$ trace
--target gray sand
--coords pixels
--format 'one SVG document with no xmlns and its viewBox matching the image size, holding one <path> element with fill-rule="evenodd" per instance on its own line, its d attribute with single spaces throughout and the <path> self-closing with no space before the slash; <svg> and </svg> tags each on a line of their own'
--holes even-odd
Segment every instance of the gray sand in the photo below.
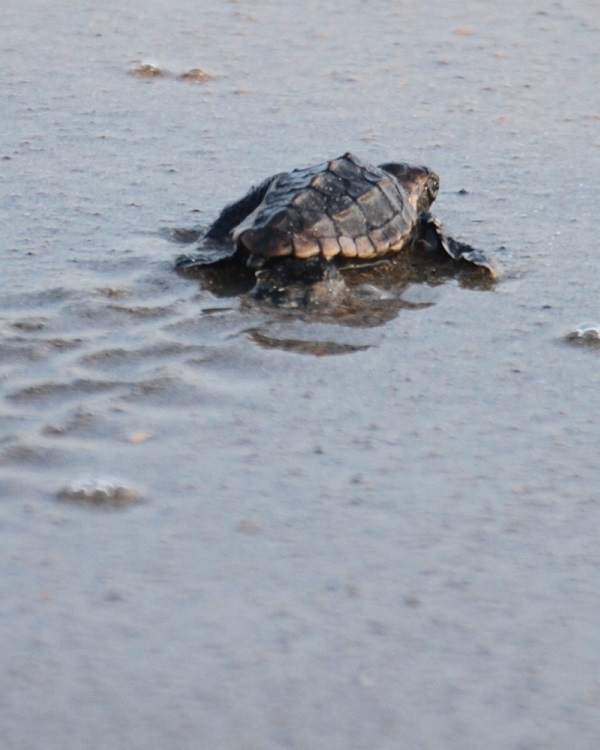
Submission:
<svg viewBox="0 0 600 750">
<path fill-rule="evenodd" d="M 594 340 L 565 339 L 582 322 L 599 323 L 600 276 L 596 248 L 600 162 L 599 24 L 595 1 L 452 3 L 333 2 L 273 3 L 161 0 L 58 3 L 24 0 L 0 11 L 0 66 L 3 112 L 0 133 L 0 529 L 2 544 L 0 587 L 0 747 L 10 750 L 98 749 L 380 750 L 597 749 L 600 735 L 600 498 L 596 393 L 600 352 Z M 253 310 L 171 270 L 180 247 L 167 239 L 171 229 L 204 226 L 222 206 L 271 173 L 334 158 L 348 149 L 373 163 L 404 159 L 433 166 L 443 179 L 435 211 L 456 235 L 489 252 L 505 269 L 494 291 L 468 290 L 455 281 L 405 289 L 408 305 L 375 326 Z M 99 508 L 81 499 L 87 488 L 116 488 L 113 507 Z M 145 64 L 164 72 L 150 78 L 131 73 Z M 194 68 L 211 79 L 179 78 Z"/>
</svg>

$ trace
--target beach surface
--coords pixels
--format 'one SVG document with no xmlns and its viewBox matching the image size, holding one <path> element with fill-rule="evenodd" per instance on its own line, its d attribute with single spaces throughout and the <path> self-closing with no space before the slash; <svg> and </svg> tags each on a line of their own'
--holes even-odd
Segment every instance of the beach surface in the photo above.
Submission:
<svg viewBox="0 0 600 750">
<path fill-rule="evenodd" d="M 364 750 L 596 750 L 600 735 L 600 486 L 598 417 L 600 277 L 596 244 L 600 163 L 599 18 L 592 0 L 407 3 L 315 0 L 292 6 L 271 1 L 161 0 L 58 3 L 23 0 L 0 11 L 0 80 L 3 104 L 0 153 L 0 746 L 9 750 L 148 750 Z M 485 250 L 503 271 L 493 289 L 471 288 L 454 279 L 385 290 L 394 303 L 349 320 L 262 308 L 174 271 L 174 258 L 187 247 L 175 240 L 208 224 L 224 206 L 273 173 L 326 161 L 348 151 L 371 163 L 410 161 L 436 169 L 443 184 L 434 209 L 453 235 Z"/>
</svg>

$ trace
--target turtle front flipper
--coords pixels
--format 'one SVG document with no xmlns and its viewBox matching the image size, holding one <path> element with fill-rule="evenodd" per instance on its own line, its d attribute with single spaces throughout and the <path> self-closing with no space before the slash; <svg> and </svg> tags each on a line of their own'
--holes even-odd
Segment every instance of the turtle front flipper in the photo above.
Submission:
<svg viewBox="0 0 600 750">
<path fill-rule="evenodd" d="M 458 241 L 446 234 L 440 222 L 428 213 L 422 213 L 419 218 L 418 233 L 418 239 L 431 249 L 442 252 L 457 262 L 463 261 L 483 269 L 494 279 L 497 275 L 497 268 L 487 257 L 484 252 L 465 243 Z"/>
</svg>

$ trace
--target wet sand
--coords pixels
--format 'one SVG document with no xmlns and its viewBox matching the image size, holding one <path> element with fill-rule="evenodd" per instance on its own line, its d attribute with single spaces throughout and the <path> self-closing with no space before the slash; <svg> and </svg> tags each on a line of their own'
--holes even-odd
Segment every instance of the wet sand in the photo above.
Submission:
<svg viewBox="0 0 600 750">
<path fill-rule="evenodd" d="M 597 747 L 600 730 L 600 654 L 598 429 L 595 399 L 600 351 L 595 338 L 568 337 L 581 323 L 598 323 L 597 180 L 600 164 L 600 98 L 593 73 L 598 67 L 600 28 L 593 2 L 481 4 L 431 1 L 425 14 L 414 4 L 313 2 L 292 9 L 272 2 L 141 2 L 55 7 L 29 0 L 2 11 L 0 54 L 4 117 L 0 145 L 0 514 L 2 534 L 0 744 L 4 748 L 248 748 L 584 749 Z M 261 309 L 173 272 L 176 230 L 203 227 L 227 203 L 270 174 L 336 157 L 349 149 L 374 164 L 396 159 L 428 164 L 442 176 L 435 212 L 455 235 L 487 251 L 503 268 L 503 277 L 493 290 L 469 289 L 454 279 L 385 289 L 394 302 L 348 320 Z"/>
</svg>

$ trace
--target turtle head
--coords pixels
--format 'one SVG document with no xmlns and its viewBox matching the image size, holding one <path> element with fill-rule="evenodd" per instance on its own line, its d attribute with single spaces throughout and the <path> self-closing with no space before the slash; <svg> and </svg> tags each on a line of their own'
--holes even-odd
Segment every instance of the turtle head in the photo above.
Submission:
<svg viewBox="0 0 600 750">
<path fill-rule="evenodd" d="M 434 171 L 422 166 L 416 166 L 404 163 L 389 163 L 380 165 L 380 168 L 392 175 L 402 186 L 406 190 L 410 204 L 418 211 L 428 211 L 439 191 L 439 177 Z"/>
</svg>

